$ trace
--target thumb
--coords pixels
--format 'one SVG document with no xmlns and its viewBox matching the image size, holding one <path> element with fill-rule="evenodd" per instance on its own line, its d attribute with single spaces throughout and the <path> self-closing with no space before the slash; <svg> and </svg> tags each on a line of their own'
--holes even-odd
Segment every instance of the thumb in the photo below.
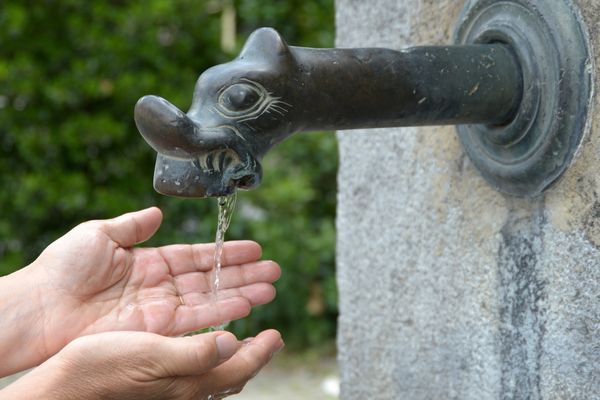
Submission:
<svg viewBox="0 0 600 400">
<path fill-rule="evenodd" d="M 193 336 L 180 338 L 164 338 L 160 345 L 154 350 L 154 356 L 162 366 L 168 376 L 185 376 L 200 375 L 207 372 L 218 365 L 227 360 L 235 354 L 240 347 L 240 343 L 232 333 L 226 332 L 213 332 Z"/>
<path fill-rule="evenodd" d="M 144 241 L 150 238 L 158 229 L 162 221 L 162 211 L 156 207 L 152 207 L 146 209 L 121 215 L 115 218 L 103 221 L 102 229 L 109 237 L 123 247 L 130 247 L 136 244 Z"/>
</svg>

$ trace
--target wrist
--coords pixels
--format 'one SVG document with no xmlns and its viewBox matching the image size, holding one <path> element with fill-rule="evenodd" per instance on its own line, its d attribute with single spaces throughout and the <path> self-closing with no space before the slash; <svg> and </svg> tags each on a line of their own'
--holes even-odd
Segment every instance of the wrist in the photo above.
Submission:
<svg viewBox="0 0 600 400">
<path fill-rule="evenodd" d="M 51 359 L 29 372 L 2 390 L 0 390 L 0 400 L 25 400 L 34 399 L 57 400 L 67 400 L 80 398 L 77 396 L 69 395 L 68 387 L 69 381 L 68 377 L 64 369 L 57 364 L 54 359 Z"/>
<path fill-rule="evenodd" d="M 39 291 L 36 282 L 35 272 L 28 266 L 9 275 L 0 277 L 0 350 L 0 376 L 5 376 L 29 368 L 42 362 L 48 358 L 43 339 L 44 334 L 43 327 L 44 314 Z"/>
</svg>

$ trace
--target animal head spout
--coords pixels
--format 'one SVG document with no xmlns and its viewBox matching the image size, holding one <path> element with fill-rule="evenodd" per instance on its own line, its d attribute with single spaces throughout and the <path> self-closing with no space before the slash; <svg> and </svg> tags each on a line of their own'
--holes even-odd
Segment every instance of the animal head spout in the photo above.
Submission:
<svg viewBox="0 0 600 400">
<path fill-rule="evenodd" d="M 238 189 L 252 189 L 259 185 L 262 175 L 260 160 L 269 149 L 294 131 L 288 115 L 292 112 L 292 100 L 284 98 L 290 94 L 286 87 L 294 60 L 290 49 L 276 31 L 263 28 L 252 34 L 239 56 L 235 60 L 209 69 L 200 76 L 196 85 L 190 110 L 185 113 L 169 102 L 157 96 L 144 96 L 137 103 L 135 109 L 135 122 L 142 136 L 158 154 L 154 174 L 154 188 L 162 194 L 184 197 L 206 197 L 227 195 Z"/>
</svg>

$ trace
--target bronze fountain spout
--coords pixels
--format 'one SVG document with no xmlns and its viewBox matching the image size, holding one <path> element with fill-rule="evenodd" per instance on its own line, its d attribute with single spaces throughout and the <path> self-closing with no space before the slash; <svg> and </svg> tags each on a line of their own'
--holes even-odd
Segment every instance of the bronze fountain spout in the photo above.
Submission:
<svg viewBox="0 0 600 400">
<path fill-rule="evenodd" d="M 296 132 L 305 131 L 450 124 L 460 125 L 459 134 L 467 152 L 484 176 L 495 186 L 510 193 L 534 195 L 542 191 L 560 175 L 572 157 L 572 126 L 553 128 L 535 128 L 539 118 L 551 116 L 557 101 L 547 105 L 546 97 L 558 98 L 567 91 L 549 81 L 544 69 L 533 65 L 538 54 L 525 48 L 527 37 L 515 39 L 501 29 L 487 26 L 477 29 L 477 16 L 466 13 L 457 35 L 457 45 L 416 47 L 400 50 L 379 48 L 319 49 L 289 46 L 274 29 L 260 28 L 250 36 L 238 57 L 232 61 L 206 70 L 197 80 L 190 109 L 185 113 L 158 96 L 143 96 L 135 106 L 135 122 L 143 137 L 158 152 L 154 177 L 154 188 L 160 193 L 182 197 L 208 197 L 228 195 L 238 189 L 252 189 L 260 184 L 262 174 L 261 161 L 270 148 Z M 534 160 L 521 163 L 522 156 L 541 140 L 554 143 Z M 573 54 L 565 56 L 581 71 L 586 52 L 576 58 Z M 559 151 L 559 162 L 548 160 L 547 153 L 568 147 L 567 152 Z M 587 112 L 586 102 L 573 105 L 579 114 Z M 590 89 L 583 84 L 583 97 L 587 99 Z"/>
</svg>

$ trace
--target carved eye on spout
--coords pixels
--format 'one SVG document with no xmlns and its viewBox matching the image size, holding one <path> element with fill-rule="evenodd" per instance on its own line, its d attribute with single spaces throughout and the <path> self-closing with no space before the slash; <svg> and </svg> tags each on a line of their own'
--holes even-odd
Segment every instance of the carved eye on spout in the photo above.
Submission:
<svg viewBox="0 0 600 400">
<path fill-rule="evenodd" d="M 221 115 L 229 119 L 239 122 L 244 122 L 253 120 L 258 118 L 265 113 L 273 115 L 273 113 L 283 116 L 291 105 L 281 100 L 281 97 L 276 97 L 263 86 L 259 83 L 243 77 L 240 81 L 229 86 L 222 88 L 219 92 L 217 104 L 213 109 Z"/>
<path fill-rule="evenodd" d="M 260 100 L 261 96 L 257 89 L 250 85 L 245 83 L 237 83 L 226 88 L 221 94 L 219 98 L 219 104 L 226 109 L 233 112 L 239 112 L 247 110 L 251 108 Z"/>
<path fill-rule="evenodd" d="M 225 116 L 236 119 L 242 117 L 250 116 L 258 111 L 260 112 L 268 103 L 269 94 L 263 87 L 249 80 L 244 79 L 244 82 L 236 83 L 222 89 L 218 99 L 218 105 L 220 110 Z"/>
</svg>

